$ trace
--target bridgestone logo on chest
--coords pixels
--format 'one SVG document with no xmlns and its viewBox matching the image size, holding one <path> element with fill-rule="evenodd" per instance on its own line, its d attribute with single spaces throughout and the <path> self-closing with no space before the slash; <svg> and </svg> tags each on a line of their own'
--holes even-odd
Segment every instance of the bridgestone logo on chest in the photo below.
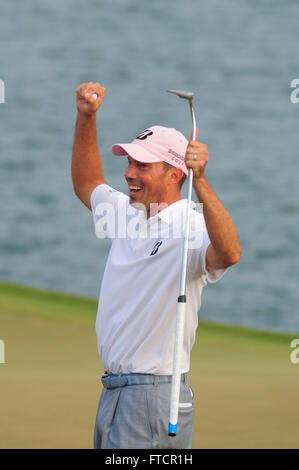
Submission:
<svg viewBox="0 0 299 470">
<path fill-rule="evenodd" d="M 158 252 L 159 248 L 162 244 L 162 241 L 160 241 L 155 244 L 153 249 L 151 253 L 150 252 L 150 256 L 154 255 Z"/>
</svg>

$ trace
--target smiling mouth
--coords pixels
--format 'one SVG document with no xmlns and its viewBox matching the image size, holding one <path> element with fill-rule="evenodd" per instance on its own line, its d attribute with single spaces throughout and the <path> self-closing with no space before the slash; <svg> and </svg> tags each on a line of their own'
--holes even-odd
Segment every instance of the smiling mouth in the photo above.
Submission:
<svg viewBox="0 0 299 470">
<path fill-rule="evenodd" d="M 130 195 L 134 195 L 138 192 L 142 190 L 142 187 L 133 185 L 129 185 L 129 187 Z"/>
</svg>

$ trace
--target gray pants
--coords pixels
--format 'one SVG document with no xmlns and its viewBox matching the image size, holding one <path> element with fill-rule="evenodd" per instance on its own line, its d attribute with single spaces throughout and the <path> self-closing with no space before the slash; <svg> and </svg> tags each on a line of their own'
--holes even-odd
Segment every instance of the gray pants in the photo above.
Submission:
<svg viewBox="0 0 299 470">
<path fill-rule="evenodd" d="M 158 383 L 158 379 L 154 378 L 154 383 L 142 385 L 133 385 L 115 386 L 103 389 L 100 400 L 97 413 L 94 434 L 94 449 L 188 449 L 192 447 L 194 413 L 192 393 L 184 375 L 180 390 L 180 400 L 177 436 L 168 436 L 168 426 L 170 402 L 171 383 Z"/>
</svg>

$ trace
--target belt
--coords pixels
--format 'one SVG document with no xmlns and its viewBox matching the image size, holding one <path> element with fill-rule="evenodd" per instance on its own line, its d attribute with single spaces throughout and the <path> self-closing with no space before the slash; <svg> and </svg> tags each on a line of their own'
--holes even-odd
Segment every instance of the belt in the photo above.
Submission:
<svg viewBox="0 0 299 470">
<path fill-rule="evenodd" d="M 159 375 L 145 374 L 131 374 L 109 375 L 105 374 L 101 377 L 101 381 L 105 389 L 111 389 L 119 387 L 123 387 L 129 385 L 143 385 L 152 384 L 157 385 L 163 383 L 172 383 L 172 375 L 163 375 L 157 376 Z M 181 382 L 186 382 L 186 374 L 181 374 Z"/>
</svg>

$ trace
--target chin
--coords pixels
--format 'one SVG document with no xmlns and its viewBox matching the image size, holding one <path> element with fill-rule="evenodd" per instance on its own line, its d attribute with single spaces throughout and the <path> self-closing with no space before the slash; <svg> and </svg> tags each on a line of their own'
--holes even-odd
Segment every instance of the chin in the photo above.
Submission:
<svg viewBox="0 0 299 470">
<path fill-rule="evenodd" d="M 130 205 L 137 209 L 137 210 L 141 210 L 145 212 L 145 213 L 147 212 L 147 208 L 143 202 L 130 199 Z"/>
</svg>

